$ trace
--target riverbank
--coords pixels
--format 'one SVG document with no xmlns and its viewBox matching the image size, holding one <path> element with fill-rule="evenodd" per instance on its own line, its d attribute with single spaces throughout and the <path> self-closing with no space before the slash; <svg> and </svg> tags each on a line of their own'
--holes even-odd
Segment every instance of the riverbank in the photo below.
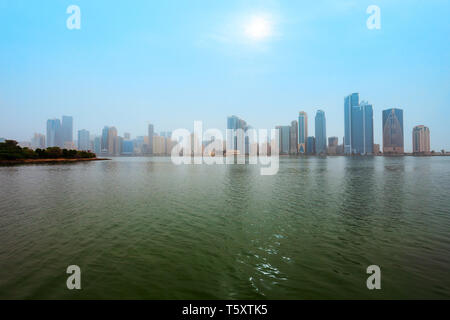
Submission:
<svg viewBox="0 0 450 320">
<path fill-rule="evenodd" d="M 104 158 L 76 158 L 72 159 L 66 158 L 58 158 L 54 159 L 27 159 L 5 160 L 0 160 L 0 166 L 10 165 L 31 164 L 50 164 L 59 163 L 57 164 L 68 163 L 80 162 L 89 161 L 97 161 L 110 160 L 112 159 Z"/>
</svg>

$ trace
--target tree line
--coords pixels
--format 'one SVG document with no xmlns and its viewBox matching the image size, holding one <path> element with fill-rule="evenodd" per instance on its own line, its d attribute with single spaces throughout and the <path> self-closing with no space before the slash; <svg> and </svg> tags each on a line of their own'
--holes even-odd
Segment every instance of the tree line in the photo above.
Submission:
<svg viewBox="0 0 450 320">
<path fill-rule="evenodd" d="M 67 159 L 94 158 L 96 157 L 96 154 L 91 152 L 85 151 L 81 151 L 69 149 L 62 149 L 58 147 L 49 147 L 45 149 L 39 149 L 33 150 L 29 148 L 25 147 L 23 148 L 19 146 L 17 141 L 11 140 L 4 140 L 6 141 L 0 144 L 0 160 L 7 160 L 30 159 L 56 159 L 60 158 Z"/>
</svg>

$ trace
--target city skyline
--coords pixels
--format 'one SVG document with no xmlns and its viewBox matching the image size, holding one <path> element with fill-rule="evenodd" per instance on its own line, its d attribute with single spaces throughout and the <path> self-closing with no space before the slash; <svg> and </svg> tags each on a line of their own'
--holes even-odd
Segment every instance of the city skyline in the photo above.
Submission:
<svg viewBox="0 0 450 320">
<path fill-rule="evenodd" d="M 327 132 L 342 139 L 344 135 L 342 107 L 342 100 L 346 93 L 357 92 L 374 107 L 374 143 L 382 145 L 382 109 L 399 108 L 405 111 L 404 126 L 405 135 L 418 125 L 425 125 L 432 129 L 431 149 L 450 149 L 446 120 L 449 116 L 449 44 L 446 40 L 450 30 L 444 13 L 450 4 L 437 1 L 413 1 L 406 11 L 403 4 L 379 0 L 382 18 L 381 30 L 371 30 L 366 27 L 368 2 L 328 1 L 321 3 L 284 3 L 273 1 L 233 1 L 225 3 L 203 3 L 201 7 L 192 6 L 187 2 L 177 3 L 177 11 L 167 4 L 136 1 L 132 9 L 124 3 L 118 3 L 111 9 L 106 1 L 79 1 L 83 19 L 81 30 L 67 30 L 66 4 L 43 4 L 15 1 L 4 4 L 0 13 L 0 37 L 3 49 L 0 53 L 0 106 L 2 113 L 0 120 L 0 136 L 29 141 L 35 132 L 44 133 L 43 123 L 56 115 L 69 114 L 76 118 L 75 126 L 93 133 L 108 123 L 135 136 L 145 135 L 150 121 L 162 131 L 191 126 L 194 120 L 203 120 L 206 126 L 225 129 L 224 118 L 231 114 L 238 114 L 258 128 L 270 128 L 280 123 L 289 124 L 302 109 L 310 116 L 310 133 L 315 131 L 313 117 L 317 109 L 323 110 L 328 117 Z M 246 24 L 253 15 L 269 16 L 273 22 L 273 31 L 264 39 L 254 39 L 254 34 L 247 32 Z M 412 150 L 412 139 L 405 139 L 405 150 Z M 169 23 L 162 16 L 173 16 Z M 49 22 L 42 26 L 42 18 Z"/>
</svg>

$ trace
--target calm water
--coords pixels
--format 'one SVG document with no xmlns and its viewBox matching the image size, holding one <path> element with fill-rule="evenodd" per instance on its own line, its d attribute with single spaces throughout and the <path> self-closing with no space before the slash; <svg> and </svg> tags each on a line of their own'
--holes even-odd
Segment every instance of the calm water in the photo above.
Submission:
<svg viewBox="0 0 450 320">
<path fill-rule="evenodd" d="M 80 298 L 212 299 L 407 298 L 450 298 L 450 157 L 418 158 L 358 158 L 330 157 L 299 159 L 282 157 L 279 172 L 276 176 L 260 176 L 258 166 L 241 165 L 221 166 L 174 166 L 168 158 L 119 158 L 111 161 L 60 165 L 43 165 L 0 167 L 0 298 Z M 69 291 L 66 287 L 66 267 L 72 264 L 80 265 L 82 272 L 82 291 Z M 381 266 L 382 290 L 370 291 L 366 288 L 366 267 L 372 264 Z"/>
</svg>

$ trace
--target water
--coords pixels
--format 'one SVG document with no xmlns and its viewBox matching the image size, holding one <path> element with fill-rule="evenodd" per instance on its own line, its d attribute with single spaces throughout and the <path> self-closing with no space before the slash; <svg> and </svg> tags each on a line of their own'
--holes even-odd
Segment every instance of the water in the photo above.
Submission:
<svg viewBox="0 0 450 320">
<path fill-rule="evenodd" d="M 168 158 L 118 158 L 111 161 L 58 165 L 0 167 L 0 298 L 53 299 L 133 298 L 140 299 L 359 299 L 450 298 L 450 157 L 416 158 L 361 158 L 329 157 L 325 158 L 281 158 L 279 174 L 272 176 L 261 176 L 258 167 L 252 165 L 210 166 L 204 165 L 174 166 Z M 73 264 L 80 266 L 82 273 L 82 291 L 66 289 L 66 267 Z M 381 290 L 368 290 L 366 268 L 373 263 L 381 267 Z"/>
</svg>

